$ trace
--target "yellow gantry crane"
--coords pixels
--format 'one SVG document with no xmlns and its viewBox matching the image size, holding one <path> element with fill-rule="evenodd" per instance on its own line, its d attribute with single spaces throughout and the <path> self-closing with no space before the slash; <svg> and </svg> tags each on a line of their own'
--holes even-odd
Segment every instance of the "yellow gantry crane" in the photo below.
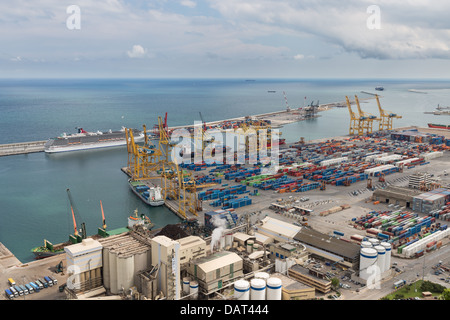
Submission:
<svg viewBox="0 0 450 320">
<path fill-rule="evenodd" d="M 400 119 L 403 117 L 394 113 L 383 109 L 380 104 L 379 97 L 377 94 L 376 97 L 378 107 L 380 114 L 379 130 L 392 130 L 393 128 L 393 119 Z"/>
<path fill-rule="evenodd" d="M 355 99 L 360 119 L 363 121 L 361 122 L 362 126 L 363 134 L 365 130 L 365 133 L 369 134 L 373 132 L 373 121 L 381 121 L 379 120 L 381 119 L 376 116 L 366 112 L 362 111 L 357 95 L 355 95 Z"/>
<path fill-rule="evenodd" d="M 350 135 L 354 135 L 356 134 L 360 136 L 364 134 L 363 130 L 363 126 L 362 124 L 363 120 L 357 115 L 353 112 L 349 98 L 346 95 L 346 101 L 350 116 L 350 120 L 349 133 Z"/>
<path fill-rule="evenodd" d="M 158 117 L 157 133 L 159 135 L 157 144 L 151 144 L 144 124 L 144 145 L 141 146 L 135 143 L 132 129 L 126 129 L 128 160 L 128 170 L 132 180 L 141 180 L 160 179 L 160 185 L 162 190 L 162 194 L 165 200 L 174 200 L 178 201 L 178 212 L 186 218 L 187 211 L 197 216 L 197 211 L 198 205 L 197 200 L 195 180 L 189 174 L 185 177 L 175 161 L 172 160 L 172 150 L 176 143 L 172 142 L 170 138 L 169 131 L 166 124 L 166 119 L 163 123 L 162 117 Z"/>
</svg>

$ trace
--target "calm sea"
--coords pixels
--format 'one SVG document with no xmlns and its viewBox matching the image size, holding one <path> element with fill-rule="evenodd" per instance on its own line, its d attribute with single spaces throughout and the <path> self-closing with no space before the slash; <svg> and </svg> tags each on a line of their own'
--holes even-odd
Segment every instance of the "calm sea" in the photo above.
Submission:
<svg viewBox="0 0 450 320">
<path fill-rule="evenodd" d="M 286 108 L 286 103 L 292 108 L 305 106 L 311 103 L 324 103 L 344 101 L 346 95 L 353 99 L 355 94 L 361 99 L 369 96 L 361 91 L 375 92 L 374 87 L 381 85 L 385 87 L 380 100 L 383 107 L 404 116 L 395 122 L 396 126 L 418 125 L 425 126 L 429 122 L 450 122 L 444 116 L 424 115 L 424 111 L 432 111 L 437 105 L 450 106 L 450 81 L 408 80 L 337 80 L 223 79 L 92 79 L 0 80 L 0 143 L 6 143 L 43 140 L 65 133 L 73 133 L 76 127 L 82 127 L 88 131 L 119 130 L 122 126 L 140 128 L 144 124 L 149 128 L 157 123 L 157 117 L 168 113 L 168 126 L 191 124 L 200 119 L 200 111 L 205 121 L 210 121 L 281 110 Z M 23 262 L 32 260 L 31 248 L 42 244 L 44 239 L 57 243 L 67 240 L 69 234 L 73 232 L 69 202 L 66 189 L 69 188 L 77 212 L 77 223 L 86 222 L 87 234 L 94 234 L 102 223 L 100 200 L 103 204 L 108 230 L 126 226 L 128 216 L 137 208 L 139 212 L 147 214 L 157 227 L 179 222 L 179 218 L 164 207 L 152 208 L 146 206 L 128 189 L 126 176 L 119 169 L 126 165 L 127 158 L 126 147 L 106 150 L 83 151 L 74 153 L 50 155 L 42 153 L 4 157 L 0 157 L 0 241 L 6 246 Z M 304 136 L 307 140 L 347 134 L 349 121 L 347 108 L 337 108 L 320 114 L 319 118 L 287 125 L 282 129 L 283 137 L 292 142 Z M 375 99 L 361 105 L 365 112 L 378 114 Z"/>
</svg>

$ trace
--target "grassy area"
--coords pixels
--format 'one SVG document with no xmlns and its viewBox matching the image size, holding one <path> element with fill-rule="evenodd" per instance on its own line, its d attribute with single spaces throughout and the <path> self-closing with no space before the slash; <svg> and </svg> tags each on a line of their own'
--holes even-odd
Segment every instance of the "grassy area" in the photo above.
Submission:
<svg viewBox="0 0 450 320">
<path fill-rule="evenodd" d="M 435 292 L 431 290 L 421 290 L 421 288 L 423 281 L 419 280 L 411 284 L 405 286 L 386 296 L 385 299 L 391 300 L 394 299 L 405 299 L 412 298 L 416 297 L 423 298 L 422 293 L 422 291 L 428 291 L 432 293 L 433 297 L 435 296 L 439 296 L 441 292 Z"/>
</svg>

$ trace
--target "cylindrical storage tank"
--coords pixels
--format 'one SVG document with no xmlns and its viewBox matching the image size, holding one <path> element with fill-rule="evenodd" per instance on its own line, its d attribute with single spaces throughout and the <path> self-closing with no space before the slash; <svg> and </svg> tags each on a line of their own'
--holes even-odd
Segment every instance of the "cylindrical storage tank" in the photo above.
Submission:
<svg viewBox="0 0 450 320">
<path fill-rule="evenodd" d="M 252 240 L 248 240 L 247 243 L 247 253 L 252 253 L 253 251 L 253 247 L 254 241 Z"/>
<path fill-rule="evenodd" d="M 191 281 L 190 277 L 184 277 L 183 280 L 182 289 L 184 293 L 185 294 L 189 294 L 190 290 L 190 279 Z"/>
<path fill-rule="evenodd" d="M 117 280 L 118 290 L 123 290 L 121 289 L 127 290 L 134 285 L 134 256 L 129 256 L 125 257 L 118 257 L 117 260 Z"/>
<path fill-rule="evenodd" d="M 233 233 L 229 230 L 227 230 L 225 234 L 225 243 L 226 247 L 231 247 L 233 244 Z"/>
<path fill-rule="evenodd" d="M 190 281 L 189 288 L 190 299 L 197 299 L 198 297 L 198 286 L 199 286 L 197 281 Z"/>
<path fill-rule="evenodd" d="M 105 248 L 102 251 L 103 274 L 103 284 L 106 289 L 110 289 L 111 288 L 110 279 L 110 272 L 109 253 L 109 249 Z"/>
<path fill-rule="evenodd" d="M 370 238 L 369 241 L 373 246 L 375 246 L 379 245 L 380 241 L 379 240 L 374 238 Z"/>
<path fill-rule="evenodd" d="M 266 290 L 266 282 L 262 279 L 257 279 L 255 278 L 250 281 L 250 296 L 251 300 L 265 300 Z"/>
<path fill-rule="evenodd" d="M 386 251 L 384 247 L 380 245 L 376 246 L 373 248 L 376 249 L 378 254 L 377 259 L 377 266 L 379 267 L 380 271 L 380 276 L 384 273 L 385 269 L 385 255 Z"/>
<path fill-rule="evenodd" d="M 255 243 L 253 245 L 253 252 L 255 252 L 259 250 L 259 244 Z"/>
<path fill-rule="evenodd" d="M 368 241 L 362 241 L 361 244 L 361 248 L 369 248 L 373 247 L 372 243 Z"/>
<path fill-rule="evenodd" d="M 387 242 L 382 242 L 379 244 L 385 248 L 385 266 L 384 270 L 386 271 L 390 269 L 391 267 L 391 244 Z"/>
<path fill-rule="evenodd" d="M 247 281 L 242 279 L 237 281 L 234 284 L 234 298 L 236 298 L 238 300 L 250 300 L 250 283 Z"/>
<path fill-rule="evenodd" d="M 109 251 L 109 256 L 110 276 L 110 288 L 111 293 L 115 295 L 118 294 L 118 284 L 117 279 L 118 281 L 117 272 L 117 254 L 111 251 Z"/>
<path fill-rule="evenodd" d="M 262 280 L 267 281 L 268 278 L 269 280 L 270 275 L 266 272 L 257 272 L 256 274 L 255 272 L 254 278 L 259 279 L 264 279 Z"/>
<path fill-rule="evenodd" d="M 147 253 L 148 252 L 145 251 L 138 253 L 137 252 L 134 256 L 134 283 L 136 286 L 138 291 L 142 293 L 142 290 L 139 279 L 138 274 L 141 270 L 145 270 L 148 268 L 147 261 Z"/>
<path fill-rule="evenodd" d="M 377 252 L 378 251 L 373 248 L 362 248 L 360 252 L 360 278 L 367 280 L 368 278 L 372 273 L 372 272 L 368 273 L 368 268 L 371 266 L 376 265 L 377 258 L 378 254 Z"/>
<path fill-rule="evenodd" d="M 271 277 L 266 281 L 267 299 L 268 300 L 281 300 L 282 298 L 282 283 L 281 279 L 273 277 Z"/>
</svg>

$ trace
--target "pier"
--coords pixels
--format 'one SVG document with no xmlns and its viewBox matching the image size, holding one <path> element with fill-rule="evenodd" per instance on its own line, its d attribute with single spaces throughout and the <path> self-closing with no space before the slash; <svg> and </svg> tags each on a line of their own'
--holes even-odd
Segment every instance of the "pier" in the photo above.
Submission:
<svg viewBox="0 0 450 320">
<path fill-rule="evenodd" d="M 17 155 L 22 154 L 26 154 L 45 151 L 44 150 L 44 146 L 46 142 L 46 140 L 42 141 L 38 141 L 28 142 L 17 143 L 5 144 L 0 145 L 0 156 Z"/>
<path fill-rule="evenodd" d="M 0 242 L 0 273 L 3 273 L 4 270 L 13 266 L 20 265 L 21 263 L 11 252 L 9 249 Z"/>
</svg>

